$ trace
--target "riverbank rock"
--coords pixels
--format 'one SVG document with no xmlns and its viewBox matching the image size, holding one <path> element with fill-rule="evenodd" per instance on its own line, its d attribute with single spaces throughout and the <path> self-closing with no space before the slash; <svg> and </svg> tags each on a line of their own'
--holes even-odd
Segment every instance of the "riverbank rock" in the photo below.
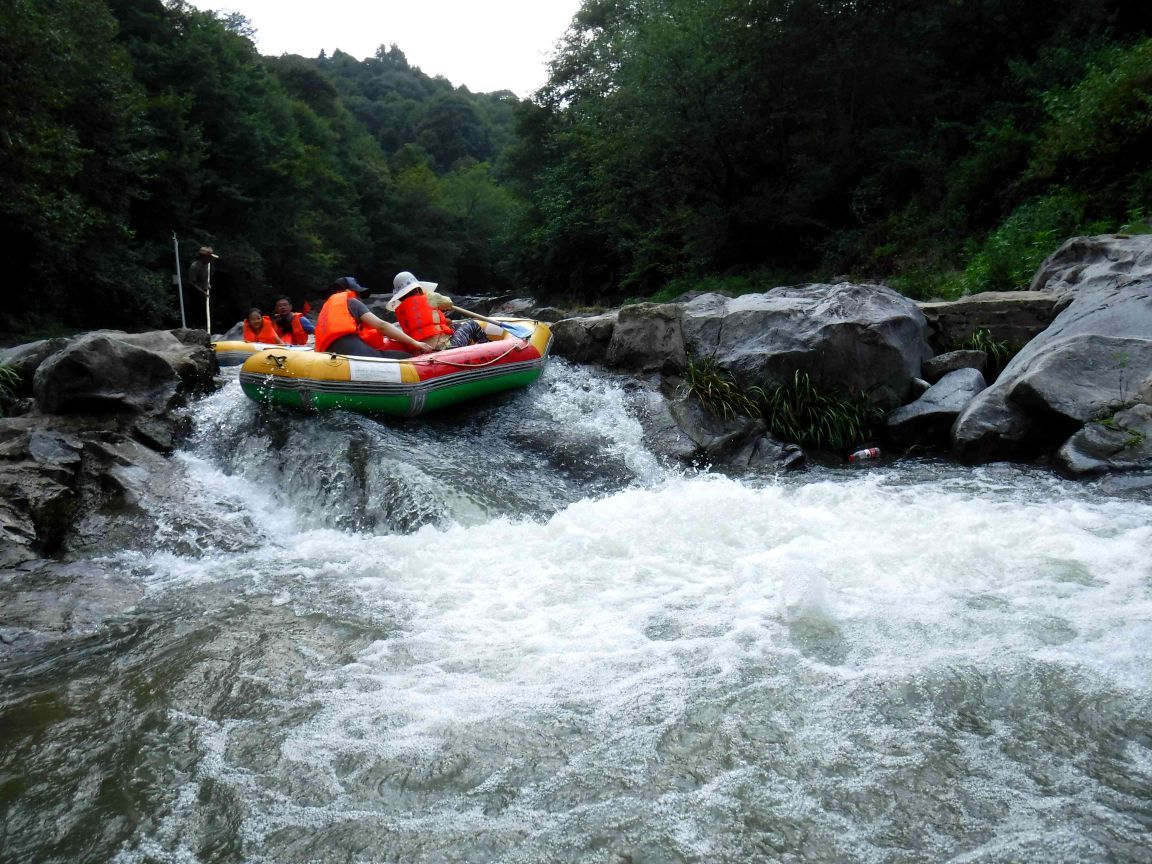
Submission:
<svg viewBox="0 0 1152 864">
<path fill-rule="evenodd" d="M 1041 269 L 1047 273 L 1041 287 L 1059 283 L 1067 304 L 1052 324 L 1013 358 L 994 384 L 977 396 L 957 419 L 952 431 L 953 450 L 962 461 L 972 463 L 1014 458 L 1031 458 L 1056 448 L 1088 422 L 1134 403 L 1152 403 L 1152 236 L 1133 243 L 1136 238 L 1119 238 L 1120 247 L 1128 257 L 1118 271 L 1115 261 L 1092 268 L 1067 250 L 1082 248 L 1107 258 L 1101 250 L 1106 238 L 1076 246 L 1072 241 L 1055 254 L 1065 258 L 1066 272 L 1046 264 Z M 1150 255 L 1133 255 L 1133 249 L 1150 247 Z"/>
<path fill-rule="evenodd" d="M 931 383 L 935 383 L 951 372 L 961 369 L 975 369 L 986 377 L 988 369 L 988 356 L 986 352 L 977 350 L 959 350 L 938 355 L 928 360 L 923 364 L 922 371 L 924 378 Z"/>
<path fill-rule="evenodd" d="M 667 374 L 675 374 L 683 371 L 688 364 L 681 324 L 682 307 L 676 304 L 654 304 L 644 303 L 625 306 L 619 310 L 611 336 L 605 350 L 605 363 L 612 368 L 645 373 L 658 371 Z"/>
<path fill-rule="evenodd" d="M 771 436 L 763 420 L 744 418 L 719 418 L 713 415 L 695 397 L 685 396 L 670 403 L 669 410 L 678 427 L 696 445 L 690 461 L 742 471 L 753 470 L 788 471 L 802 467 L 806 461 L 805 453 L 798 445 L 782 442 Z"/>
<path fill-rule="evenodd" d="M 1117 412 L 1105 422 L 1088 423 L 1068 439 L 1056 454 L 1056 464 L 1065 474 L 1075 477 L 1092 476 L 1111 472 L 1152 470 L 1152 405 L 1139 404 Z"/>
<path fill-rule="evenodd" d="M 885 424 L 889 440 L 898 447 L 908 447 L 919 444 L 931 445 L 947 442 L 949 430 L 958 415 L 986 386 L 984 377 L 978 369 L 962 368 L 948 373 L 914 402 L 894 410 L 885 417 Z"/>
<path fill-rule="evenodd" d="M 1029 287 L 1031 292 L 1045 292 L 1061 298 L 1074 294 L 1082 287 L 1093 289 L 1118 286 L 1144 274 L 1152 274 L 1152 235 L 1112 235 L 1085 237 L 1075 237 L 1068 240 L 1040 266 Z"/>
<path fill-rule="evenodd" d="M 557 322 L 552 328 L 553 337 L 552 352 L 558 356 L 580 363 L 603 363 L 606 359 L 608 347 L 615 329 L 618 311 L 598 315 L 567 318 Z"/>
<path fill-rule="evenodd" d="M 173 410 L 186 396 L 213 388 L 217 364 L 205 331 L 181 330 L 131 334 L 118 331 L 100 331 L 66 339 L 46 340 L 7 350 L 4 359 L 20 372 L 23 385 L 36 394 L 35 408 L 0 420 L 0 568 L 75 551 L 131 548 L 150 542 L 157 524 L 150 510 L 138 502 L 175 493 L 178 486 L 171 461 L 166 458 L 188 431 L 188 417 Z"/>
<path fill-rule="evenodd" d="M 987 331 L 993 340 L 1015 347 L 1024 345 L 1046 329 L 1053 321 L 1060 310 L 1061 295 L 1043 291 L 1008 291 L 1004 292 L 985 292 L 946 302 L 922 302 L 917 304 L 930 324 L 930 343 L 941 352 L 952 351 L 979 330 Z"/>
<path fill-rule="evenodd" d="M 729 298 L 707 293 L 684 305 L 682 320 L 684 345 L 692 356 L 711 357 L 746 384 L 784 384 L 790 382 L 796 372 L 806 373 L 818 388 L 847 393 L 864 393 L 879 407 L 890 408 L 903 404 L 911 393 L 911 379 L 920 376 L 921 364 L 933 354 L 927 342 L 927 321 L 915 303 L 886 286 L 848 283 L 822 284 L 778 288 L 766 293 Z"/>
<path fill-rule="evenodd" d="M 144 594 L 143 587 L 130 577 L 95 562 L 74 563 L 38 561 L 28 567 L 0 574 L 0 657 L 65 638 L 82 638 L 100 630 L 109 619 L 119 616 L 136 604 Z"/>
</svg>

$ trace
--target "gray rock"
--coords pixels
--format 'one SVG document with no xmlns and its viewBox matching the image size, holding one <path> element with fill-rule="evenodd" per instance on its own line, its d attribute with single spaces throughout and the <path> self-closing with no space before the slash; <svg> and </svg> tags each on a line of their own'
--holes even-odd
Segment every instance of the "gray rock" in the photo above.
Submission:
<svg viewBox="0 0 1152 864">
<path fill-rule="evenodd" d="M 655 304 L 643 303 L 621 307 L 605 355 L 605 363 L 611 367 L 640 372 L 662 372 L 672 374 L 682 371 L 688 364 L 680 322 L 681 307 L 675 304 Z"/>
<path fill-rule="evenodd" d="M 1102 235 L 1091 237 L 1077 237 L 1069 239 L 1040 266 L 1031 283 L 1029 290 L 1047 292 L 1061 298 L 1073 296 L 1083 288 L 1093 289 L 1115 287 L 1143 274 L 1152 273 L 1152 235 Z"/>
<path fill-rule="evenodd" d="M 1096 284 L 1081 284 L 1072 299 L 1050 327 L 1017 354 L 992 386 L 977 396 L 957 420 L 952 432 L 954 452 L 961 460 L 970 463 L 1033 456 L 1057 446 L 1086 422 L 1132 401 L 1152 402 L 1152 272 L 1118 285 L 1110 278 Z"/>
<path fill-rule="evenodd" d="M 798 445 L 777 441 L 768 433 L 763 420 L 744 418 L 716 418 L 694 397 L 685 397 L 671 403 L 670 411 L 677 424 L 696 446 L 694 461 L 730 468 L 751 469 L 792 470 L 805 464 L 805 455 Z"/>
<path fill-rule="evenodd" d="M 922 378 L 912 378 L 910 391 L 913 398 L 918 398 L 930 389 L 932 385 L 926 380 Z"/>
<path fill-rule="evenodd" d="M 908 447 L 917 444 L 933 444 L 946 442 L 949 431 L 955 419 L 968 403 L 987 386 L 979 369 L 961 368 L 947 374 L 914 402 L 894 410 L 886 416 L 885 423 L 889 439 L 898 447 Z"/>
<path fill-rule="evenodd" d="M 38 368 L 34 377 L 34 390 L 39 410 L 49 414 L 57 414 L 107 411 L 158 412 L 165 410 L 172 404 L 180 379 L 170 362 L 160 354 L 99 333 L 92 333 L 78 338 L 45 360 Z"/>
<path fill-rule="evenodd" d="M 925 302 L 918 304 L 931 326 L 931 342 L 944 352 L 967 340 L 977 331 L 986 330 L 994 340 L 1013 346 L 1022 346 L 1046 329 L 1053 321 L 1060 310 L 1061 295 L 1048 292 L 1013 291 L 1009 292 L 986 292 L 947 302 Z"/>
<path fill-rule="evenodd" d="M 791 381 L 797 371 L 808 374 L 816 387 L 848 393 L 863 392 L 878 405 L 889 408 L 904 403 L 911 392 L 911 380 L 920 375 L 921 363 L 933 354 L 927 344 L 927 322 L 915 303 L 886 286 L 843 283 L 786 287 L 730 299 L 714 294 L 704 294 L 683 306 L 682 329 L 685 346 L 692 356 L 710 356 L 745 383 L 781 384 Z"/>
<path fill-rule="evenodd" d="M 553 341 L 551 350 L 555 354 L 575 362 L 588 363 L 599 363 L 605 360 L 608 347 L 616 324 L 617 312 L 613 312 L 600 315 L 569 318 L 559 321 L 552 327 Z"/>
<path fill-rule="evenodd" d="M 1132 495 L 1141 498 L 1152 497 L 1152 471 L 1138 473 L 1107 475 L 1098 480 L 1096 486 L 1103 492 L 1110 494 Z"/>
<path fill-rule="evenodd" d="M 129 576 L 91 561 L 76 563 L 41 561 L 25 569 L 12 572 L 0 582 L 0 657 L 10 656 L 23 649 L 39 647 L 65 639 L 89 636 L 132 608 L 144 594 L 143 586 Z"/>
<path fill-rule="evenodd" d="M 181 378 L 181 390 L 186 393 L 205 392 L 211 389 L 219 369 L 215 353 L 206 337 L 206 331 L 191 330 L 155 331 L 140 333 L 130 333 L 104 330 L 95 332 L 127 344 L 160 354 Z"/>
<path fill-rule="evenodd" d="M 44 360 L 64 347 L 69 342 L 69 338 L 59 337 L 20 345 L 0 351 L 0 363 L 14 369 L 20 376 L 22 385 L 17 395 L 30 396 L 32 392 L 34 373 Z"/>
<path fill-rule="evenodd" d="M 925 378 L 930 382 L 935 383 L 949 373 L 961 369 L 975 369 L 986 377 L 988 369 L 988 357 L 986 352 L 977 350 L 959 350 L 941 354 L 924 362 L 922 372 Z"/>
<path fill-rule="evenodd" d="M 1152 470 L 1152 405 L 1138 404 L 1130 408 L 1116 412 L 1108 424 L 1097 422 L 1088 423 L 1068 439 L 1056 454 L 1056 465 L 1066 474 L 1076 477 L 1092 476 L 1109 472 Z"/>
</svg>

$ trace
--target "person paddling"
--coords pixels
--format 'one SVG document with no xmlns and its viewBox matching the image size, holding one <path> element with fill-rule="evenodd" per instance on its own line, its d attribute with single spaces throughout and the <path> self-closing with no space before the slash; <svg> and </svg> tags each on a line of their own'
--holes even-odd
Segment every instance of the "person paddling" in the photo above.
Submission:
<svg viewBox="0 0 1152 864">
<path fill-rule="evenodd" d="M 488 342 L 488 338 L 480 324 L 473 320 L 457 322 L 448 319 L 444 311 L 453 308 L 453 301 L 447 296 L 436 293 L 437 283 L 420 281 L 411 272 L 403 271 L 395 276 L 393 294 L 386 307 L 394 313 L 401 328 L 405 333 L 435 350 L 460 347 L 470 344 Z"/>
<path fill-rule="evenodd" d="M 380 350 L 364 338 L 375 333 L 400 343 L 413 353 L 422 354 L 430 352 L 431 348 L 407 335 L 399 327 L 384 321 L 370 311 L 358 296 L 365 296 L 371 291 L 361 285 L 351 275 L 337 278 L 325 291 L 327 298 L 318 317 L 315 328 L 315 350 L 359 357 L 388 357 L 401 358 L 409 356 L 401 351 Z"/>
</svg>

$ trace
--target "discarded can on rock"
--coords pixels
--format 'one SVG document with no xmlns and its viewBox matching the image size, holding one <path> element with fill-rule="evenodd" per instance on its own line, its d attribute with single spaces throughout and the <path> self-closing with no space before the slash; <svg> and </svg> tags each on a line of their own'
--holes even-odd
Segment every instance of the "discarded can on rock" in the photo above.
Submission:
<svg viewBox="0 0 1152 864">
<path fill-rule="evenodd" d="M 880 452 L 879 448 L 873 447 L 860 450 L 853 453 L 848 457 L 848 462 L 857 462 L 876 459 L 880 458 Z"/>
</svg>

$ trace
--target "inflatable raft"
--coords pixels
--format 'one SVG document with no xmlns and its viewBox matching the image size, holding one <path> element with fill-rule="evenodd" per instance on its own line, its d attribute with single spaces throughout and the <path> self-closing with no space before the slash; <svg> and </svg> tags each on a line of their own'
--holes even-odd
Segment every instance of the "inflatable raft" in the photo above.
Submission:
<svg viewBox="0 0 1152 864">
<path fill-rule="evenodd" d="M 237 340 L 221 340 L 213 343 L 219 367 L 240 366 L 256 352 L 266 349 L 276 349 L 283 348 L 294 351 L 308 351 L 312 350 L 310 346 L 288 346 L 266 343 L 255 343 Z"/>
<path fill-rule="evenodd" d="M 240 383 L 247 396 L 259 403 L 310 411 L 345 409 L 364 413 L 411 417 L 494 393 L 527 386 L 541 375 L 553 339 L 549 325 L 527 319 L 497 319 L 529 330 L 529 335 L 519 339 L 496 325 L 486 326 L 490 342 L 401 359 L 362 358 L 279 346 L 262 346 L 248 357 L 240 370 Z"/>
</svg>

